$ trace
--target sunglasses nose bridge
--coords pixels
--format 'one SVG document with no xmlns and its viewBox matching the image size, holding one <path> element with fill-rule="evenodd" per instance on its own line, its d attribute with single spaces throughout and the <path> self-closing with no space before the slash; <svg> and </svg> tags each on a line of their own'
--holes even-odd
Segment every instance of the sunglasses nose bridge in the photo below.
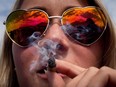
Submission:
<svg viewBox="0 0 116 87">
<path fill-rule="evenodd" d="M 51 25 L 55 23 L 58 23 L 56 24 L 61 25 L 61 22 L 62 16 L 49 16 L 49 24 L 51 24 Z"/>
<path fill-rule="evenodd" d="M 44 34 L 45 34 L 44 37 L 47 38 L 59 38 L 60 40 L 60 37 L 64 35 L 64 33 L 62 29 L 61 28 L 61 24 L 57 23 L 59 22 L 54 22 L 52 23 L 51 23 L 47 30 Z"/>
<path fill-rule="evenodd" d="M 49 16 L 49 19 L 58 18 L 56 19 L 61 19 L 63 17 L 61 16 Z"/>
<path fill-rule="evenodd" d="M 48 28 L 47 31 L 44 34 L 45 36 L 48 35 L 49 36 L 52 36 L 48 34 L 52 34 L 54 36 L 53 32 L 56 33 L 57 35 L 55 35 L 56 36 L 60 34 L 58 32 L 61 32 L 62 29 L 60 29 L 62 25 L 61 23 L 62 16 L 49 16 L 49 20 L 50 20 L 49 24 L 47 28 Z M 53 19 L 52 21 L 51 19 Z M 57 33 L 56 32 L 57 32 Z"/>
</svg>

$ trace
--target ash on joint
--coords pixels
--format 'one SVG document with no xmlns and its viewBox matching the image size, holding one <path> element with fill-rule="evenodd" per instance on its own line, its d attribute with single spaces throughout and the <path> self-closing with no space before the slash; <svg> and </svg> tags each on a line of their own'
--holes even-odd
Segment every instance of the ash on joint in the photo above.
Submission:
<svg viewBox="0 0 116 87">
<path fill-rule="evenodd" d="M 49 68 L 53 68 L 56 67 L 55 58 L 54 57 L 50 57 L 48 61 L 48 66 Z"/>
</svg>

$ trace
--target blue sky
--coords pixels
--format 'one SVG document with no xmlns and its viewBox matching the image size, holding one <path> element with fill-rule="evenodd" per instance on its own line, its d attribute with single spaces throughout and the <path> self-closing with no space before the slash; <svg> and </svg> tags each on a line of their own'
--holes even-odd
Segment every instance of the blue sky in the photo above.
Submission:
<svg viewBox="0 0 116 87">
<path fill-rule="evenodd" d="M 1 42 L 5 28 L 5 25 L 4 27 L 3 23 L 5 20 L 7 16 L 10 12 L 12 8 L 14 3 L 15 3 L 16 0 L 0 0 L 0 44 L 1 46 Z M 102 0 L 104 3 L 106 7 L 111 15 L 112 19 L 116 22 L 116 8 L 115 10 L 116 6 L 116 0 Z"/>
<path fill-rule="evenodd" d="M 9 13 L 10 12 L 15 1 L 16 0 L 0 0 L 0 38 L 1 40 L 1 35 L 3 35 L 3 31 L 6 29 L 4 29 L 5 27 L 3 25 L 4 20 L 5 22 L 6 17 Z"/>
<path fill-rule="evenodd" d="M 15 0 L 0 0 L 0 44 L 1 46 L 1 42 L 5 29 L 5 25 L 4 27 L 3 23 L 6 19 L 7 16 L 10 12 L 12 8 L 14 3 L 15 3 Z"/>
<path fill-rule="evenodd" d="M 102 0 L 105 6 L 110 14 L 111 18 L 115 21 L 116 24 L 116 0 Z"/>
</svg>

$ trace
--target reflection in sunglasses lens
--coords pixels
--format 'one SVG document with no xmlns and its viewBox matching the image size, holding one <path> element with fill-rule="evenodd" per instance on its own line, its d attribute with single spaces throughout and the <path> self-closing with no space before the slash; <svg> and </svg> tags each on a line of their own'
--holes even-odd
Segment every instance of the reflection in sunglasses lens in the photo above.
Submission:
<svg viewBox="0 0 116 87">
<path fill-rule="evenodd" d="M 48 20 L 47 13 L 46 15 L 43 11 L 35 10 L 27 11 L 21 10 L 17 10 L 19 11 L 16 11 L 10 14 L 10 15 L 7 19 L 6 25 L 7 27 L 7 31 L 12 40 L 16 42 L 18 44 L 22 46 L 26 46 L 30 44 L 32 42 L 30 41 L 35 41 L 35 38 L 31 39 L 33 38 L 29 39 L 29 38 L 34 32 L 38 32 L 39 34 L 39 36 L 41 36 L 45 30 L 47 26 L 48 22 Z"/>
<path fill-rule="evenodd" d="M 90 44 L 96 41 L 102 34 L 105 29 L 105 25 L 104 20 L 101 16 L 102 15 L 103 17 L 103 14 L 100 14 L 96 8 L 75 8 L 71 9 L 67 11 L 63 14 L 63 25 L 65 28 L 66 33 L 72 38 L 78 42 L 82 44 Z"/>
<path fill-rule="evenodd" d="M 100 37 L 103 33 L 105 29 L 106 24 L 106 20 L 104 15 L 102 11 L 101 10 L 91 6 L 83 8 L 72 8 L 68 10 L 65 11 L 62 16 L 62 23 L 65 28 L 66 29 L 64 29 L 67 34 L 68 35 L 73 39 L 78 42 L 84 45 L 86 45 L 90 44 L 94 42 L 98 39 L 100 38 Z M 22 10 L 18 10 L 13 12 L 8 16 L 6 23 L 6 26 L 8 34 L 8 37 L 9 35 L 11 39 L 19 45 L 22 46 L 26 46 L 28 45 L 39 38 L 40 40 L 40 38 L 45 31 L 47 26 L 48 26 L 48 16 L 44 11 L 40 10 L 32 10 L 26 11 Z"/>
</svg>

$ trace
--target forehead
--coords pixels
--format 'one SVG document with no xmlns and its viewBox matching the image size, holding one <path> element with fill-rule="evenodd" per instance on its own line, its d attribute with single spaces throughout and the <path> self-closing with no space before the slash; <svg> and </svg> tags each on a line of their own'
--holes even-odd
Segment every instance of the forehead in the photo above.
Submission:
<svg viewBox="0 0 116 87">
<path fill-rule="evenodd" d="M 62 11 L 67 9 L 68 8 L 76 6 L 84 6 L 88 5 L 86 0 L 31 0 L 33 1 L 29 0 L 23 0 L 23 3 L 21 5 L 21 9 L 27 9 L 35 7 L 37 7 L 41 9 L 43 9 L 50 13 L 55 15 L 55 12 L 57 15 L 57 12 L 62 12 Z"/>
</svg>

